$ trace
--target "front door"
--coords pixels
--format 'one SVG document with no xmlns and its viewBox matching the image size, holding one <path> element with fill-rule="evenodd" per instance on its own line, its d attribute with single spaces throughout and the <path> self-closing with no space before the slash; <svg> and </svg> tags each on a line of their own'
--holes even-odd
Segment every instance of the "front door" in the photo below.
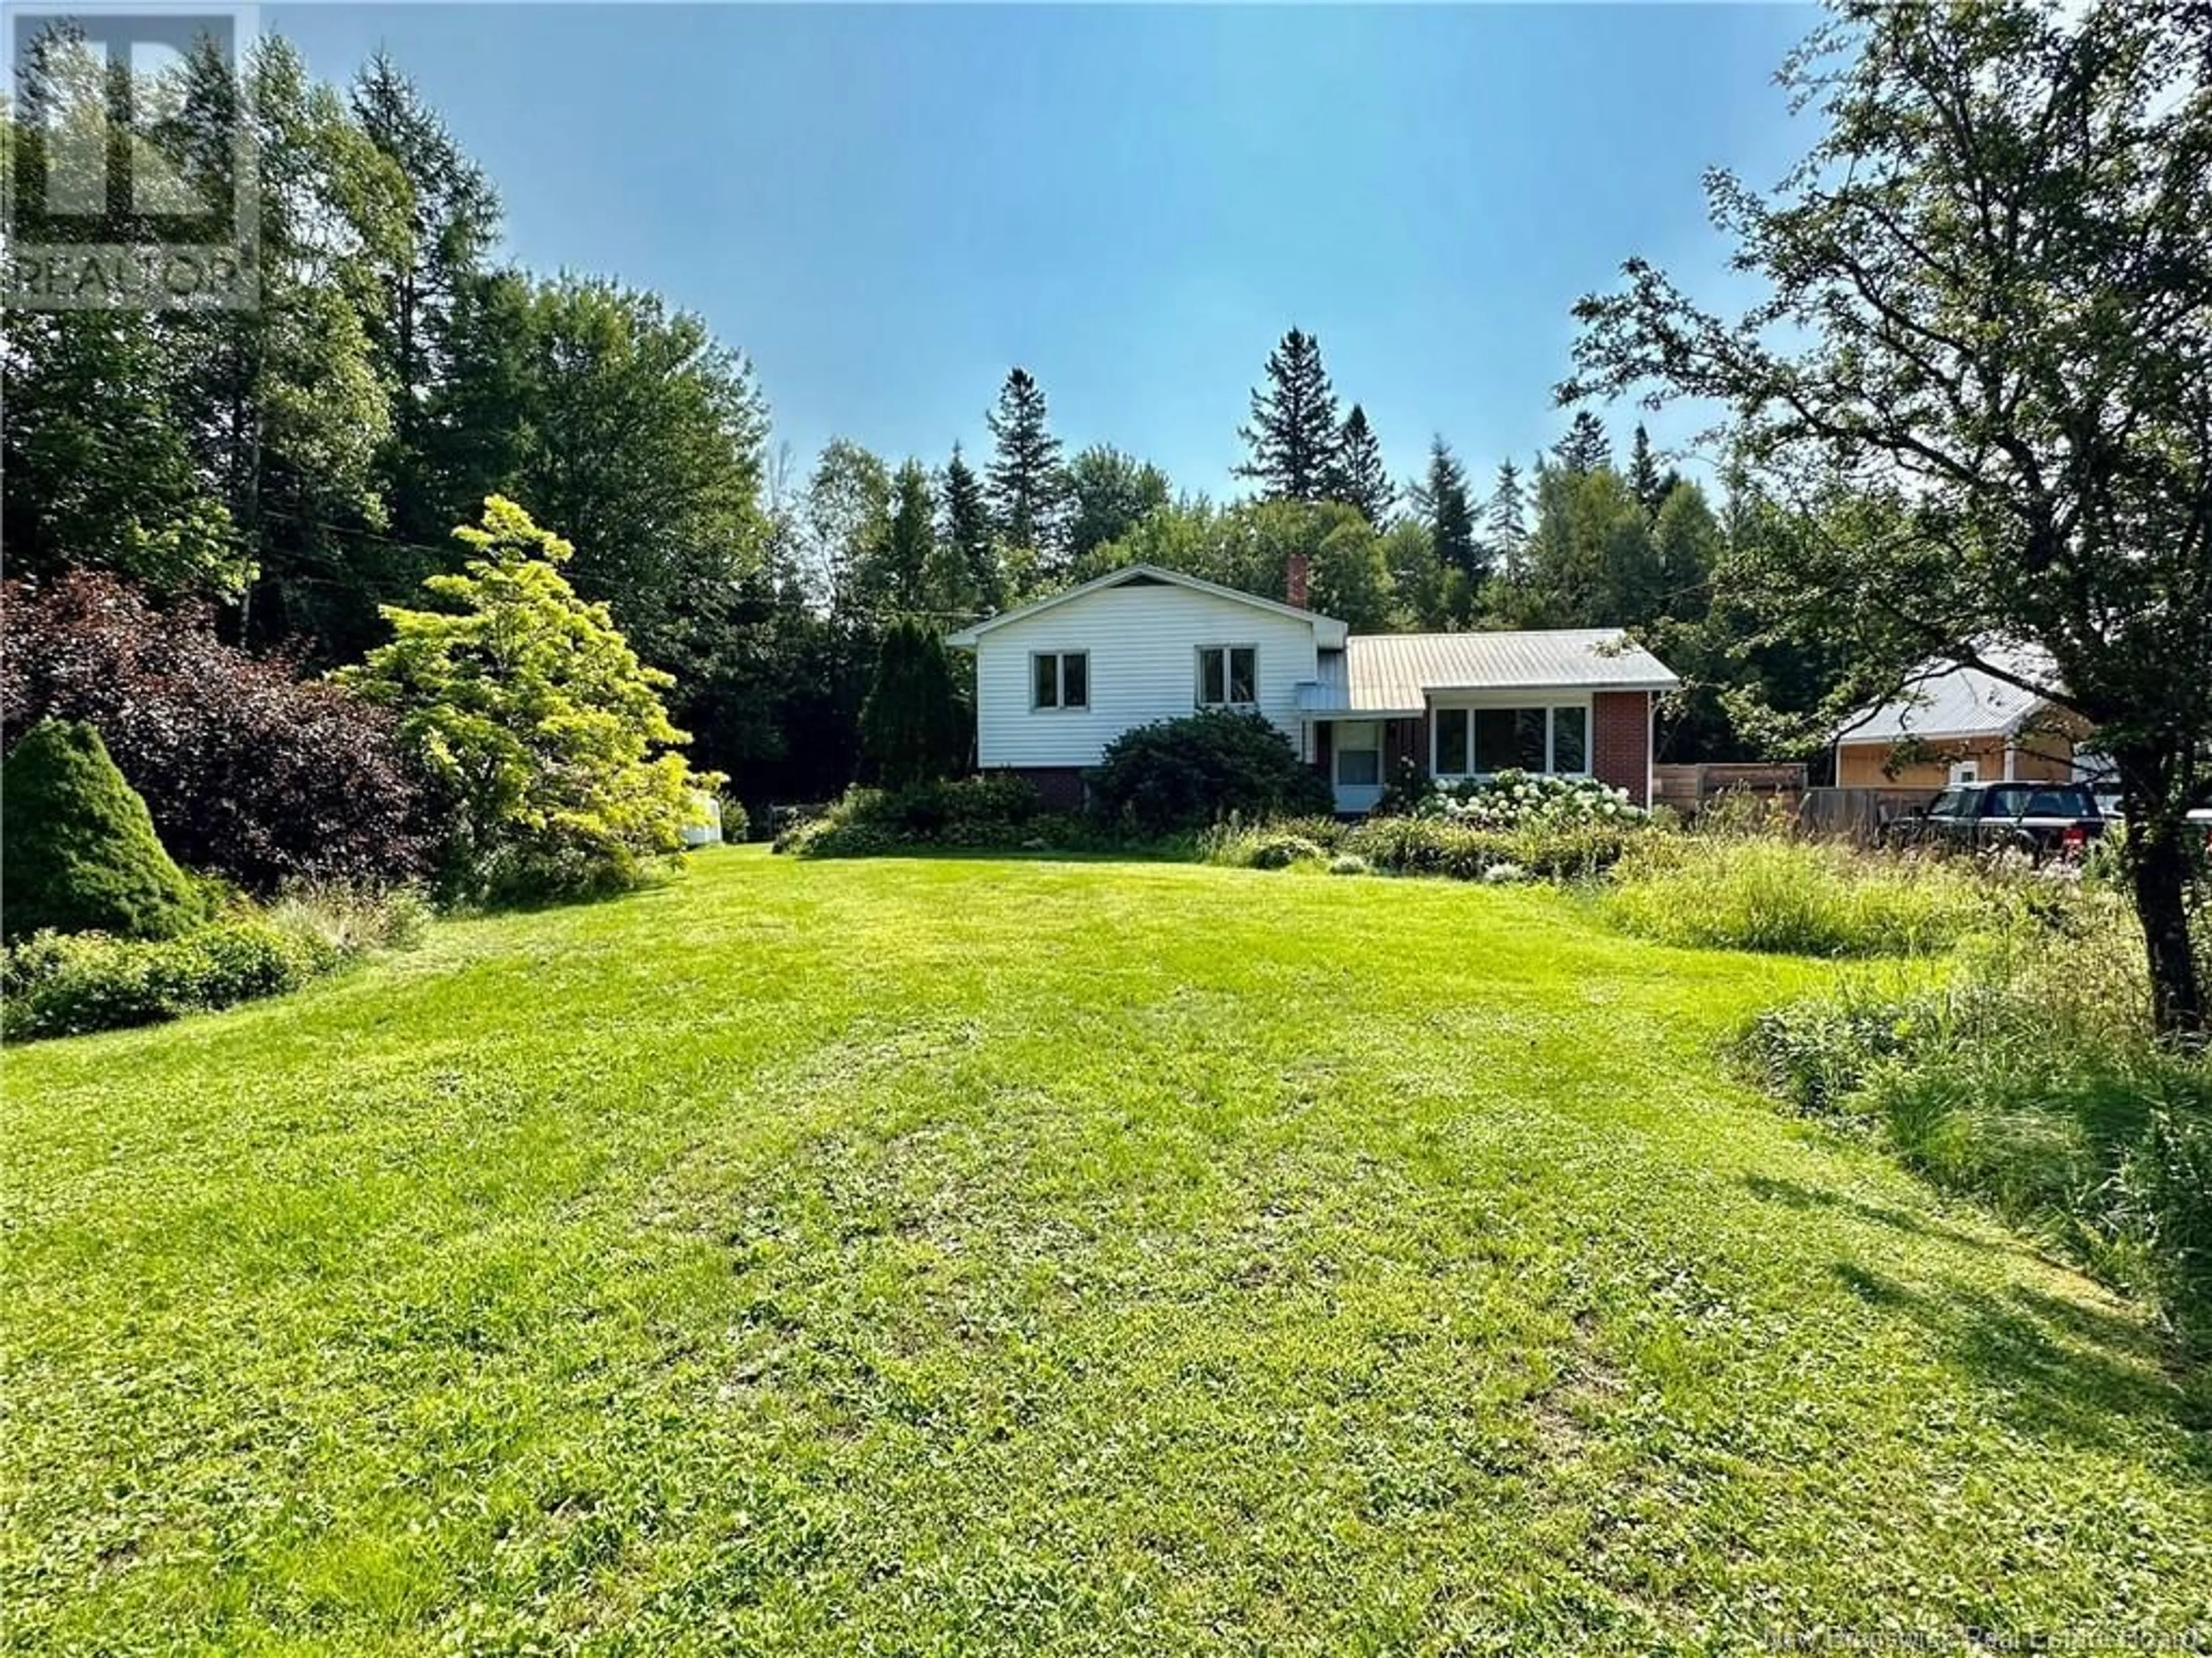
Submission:
<svg viewBox="0 0 2212 1658">
<path fill-rule="evenodd" d="M 1334 788 L 1335 809 L 1339 813 L 1364 813 L 1375 808 L 1382 794 L 1382 730 L 1379 721 L 1346 721 L 1335 724 L 1334 736 Z"/>
</svg>

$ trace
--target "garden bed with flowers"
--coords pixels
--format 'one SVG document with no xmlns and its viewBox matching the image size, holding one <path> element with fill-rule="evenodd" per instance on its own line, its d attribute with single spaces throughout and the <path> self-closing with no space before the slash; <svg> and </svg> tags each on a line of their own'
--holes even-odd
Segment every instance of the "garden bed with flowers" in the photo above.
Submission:
<svg viewBox="0 0 2212 1658">
<path fill-rule="evenodd" d="M 1651 815 L 1621 791 L 1597 780 L 1510 771 L 1451 785 L 1394 790 L 1390 811 L 1354 825 L 1323 819 L 1297 819 L 1249 827 L 1231 822 L 1206 836 L 1202 853 L 1208 862 L 1260 868 L 1322 867 L 1342 875 L 1375 872 L 1439 876 L 1503 884 L 1535 879 L 1571 879 L 1601 874 L 1656 830 Z"/>
</svg>

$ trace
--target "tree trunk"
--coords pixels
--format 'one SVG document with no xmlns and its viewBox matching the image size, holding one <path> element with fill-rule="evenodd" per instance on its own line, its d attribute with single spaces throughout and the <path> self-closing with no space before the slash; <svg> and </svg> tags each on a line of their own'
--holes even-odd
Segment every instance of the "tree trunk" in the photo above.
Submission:
<svg viewBox="0 0 2212 1658">
<path fill-rule="evenodd" d="M 2180 810 L 2162 805 L 2137 815 L 2132 799 L 2125 847 L 2125 862 L 2146 945 L 2154 1028 L 2161 1036 L 2189 1042 L 2203 1042 L 2208 1030 L 2206 1002 L 2191 936 L 2186 897 L 2191 861 L 2183 837 L 2192 831 Z"/>
</svg>

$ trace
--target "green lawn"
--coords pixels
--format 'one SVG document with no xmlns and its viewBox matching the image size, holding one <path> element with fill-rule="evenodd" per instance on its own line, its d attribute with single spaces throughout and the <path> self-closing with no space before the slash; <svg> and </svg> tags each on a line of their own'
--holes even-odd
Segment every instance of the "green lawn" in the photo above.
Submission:
<svg viewBox="0 0 2212 1658">
<path fill-rule="evenodd" d="M 702 856 L 686 883 L 618 902 L 439 926 L 423 949 L 294 998 L 160 1029 L 25 1048 L 6 1060 L 3 1642 L 18 1651 L 1231 1654 L 1741 1649 L 1818 1627 L 2058 1633 L 2103 1619 L 2212 1622 L 2212 1452 L 2137 1314 L 1864 1151 L 1785 1120 L 1722 1074 L 1712 1046 L 1742 1013 L 1827 969 L 1627 941 L 1558 893 L 1146 865 L 925 861 L 793 864 L 744 849 Z"/>
</svg>

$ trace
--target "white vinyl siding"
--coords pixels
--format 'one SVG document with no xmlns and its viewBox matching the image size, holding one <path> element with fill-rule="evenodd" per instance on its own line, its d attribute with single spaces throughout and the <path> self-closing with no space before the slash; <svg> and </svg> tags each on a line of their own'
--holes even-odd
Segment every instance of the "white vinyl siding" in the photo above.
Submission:
<svg viewBox="0 0 2212 1658">
<path fill-rule="evenodd" d="M 1128 728 L 1192 714 L 1198 704 L 1200 648 L 1231 644 L 1254 651 L 1255 710 L 1277 726 L 1294 745 L 1300 740 L 1296 687 L 1318 677 L 1313 623 L 1175 585 L 1150 583 L 1106 587 L 984 633 L 975 643 L 978 762 L 984 767 L 1085 767 L 1097 764 L 1108 743 Z M 1033 708 L 1036 659 L 1073 651 L 1086 653 L 1087 708 Z"/>
</svg>

